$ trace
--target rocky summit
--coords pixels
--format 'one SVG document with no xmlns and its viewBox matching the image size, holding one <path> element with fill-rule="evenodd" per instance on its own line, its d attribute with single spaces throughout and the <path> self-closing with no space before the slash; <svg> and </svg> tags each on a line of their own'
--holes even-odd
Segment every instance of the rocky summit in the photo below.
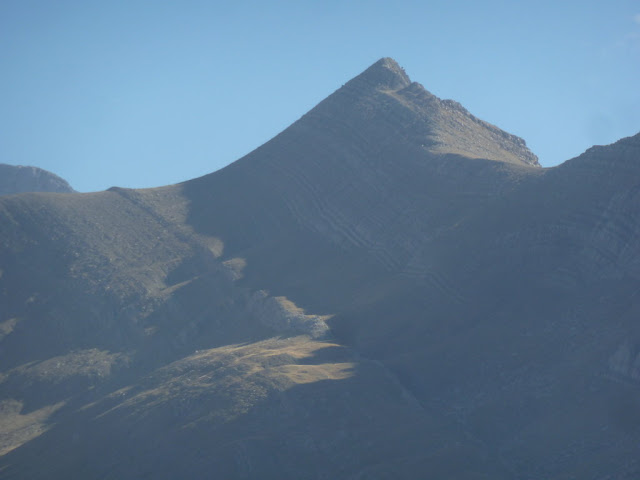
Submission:
<svg viewBox="0 0 640 480">
<path fill-rule="evenodd" d="M 116 188 L 92 194 L 21 194 L 0 198 L 0 477 L 8 479 L 108 478 L 369 479 L 455 478 L 460 479 L 637 479 L 640 475 L 640 248 L 640 134 L 607 146 L 597 146 L 557 167 L 544 169 L 521 139 L 473 116 L 455 101 L 439 99 L 412 81 L 393 59 L 384 58 L 354 78 L 269 142 L 220 171 L 178 185 L 142 190 Z"/>
<path fill-rule="evenodd" d="M 0 164 L 0 195 L 30 192 L 49 192 L 70 193 L 74 191 L 70 185 L 65 180 L 50 172 L 36 167 L 26 166 L 17 166 L 5 164 Z"/>
</svg>

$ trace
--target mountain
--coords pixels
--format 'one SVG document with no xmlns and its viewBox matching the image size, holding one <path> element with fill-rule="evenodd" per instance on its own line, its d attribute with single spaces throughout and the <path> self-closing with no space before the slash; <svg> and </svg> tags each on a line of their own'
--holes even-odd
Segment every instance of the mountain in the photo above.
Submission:
<svg viewBox="0 0 640 480">
<path fill-rule="evenodd" d="M 36 167 L 26 166 L 17 166 L 5 164 L 0 164 L 0 195 L 30 192 L 49 192 L 70 193 L 74 191 L 66 181 L 54 174 L 45 170 Z"/>
<path fill-rule="evenodd" d="M 588 152 L 555 168 L 543 169 L 522 140 L 472 116 L 456 102 L 438 99 L 408 77 L 392 59 L 382 59 L 353 79 L 273 139 L 221 171 L 177 185 L 141 190 L 114 188 L 104 192 L 71 195 L 25 194 L 0 198 L 0 473 L 3 478 L 212 478 L 345 479 L 420 478 L 495 479 L 638 478 L 640 433 L 640 267 L 639 234 L 640 134 Z"/>
</svg>

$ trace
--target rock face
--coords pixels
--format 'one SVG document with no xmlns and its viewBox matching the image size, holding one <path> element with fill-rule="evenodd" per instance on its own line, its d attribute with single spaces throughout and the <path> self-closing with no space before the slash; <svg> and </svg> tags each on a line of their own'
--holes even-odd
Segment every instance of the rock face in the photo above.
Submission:
<svg viewBox="0 0 640 480">
<path fill-rule="evenodd" d="M 590 150 L 560 166 L 543 170 L 522 140 L 477 119 L 453 101 L 440 100 L 412 81 L 392 59 L 383 59 L 346 84 L 278 136 L 223 170 L 179 185 L 147 190 L 113 189 L 95 194 L 10 196 L 0 199 L 0 464 L 3 478 L 341 478 L 423 478 L 494 479 L 638 478 L 640 433 L 639 329 L 640 253 L 640 135 Z"/>
<path fill-rule="evenodd" d="M 29 192 L 47 192 L 70 193 L 74 191 L 66 181 L 54 174 L 45 170 L 36 167 L 26 166 L 16 166 L 4 164 L 0 164 L 0 195 Z"/>
</svg>

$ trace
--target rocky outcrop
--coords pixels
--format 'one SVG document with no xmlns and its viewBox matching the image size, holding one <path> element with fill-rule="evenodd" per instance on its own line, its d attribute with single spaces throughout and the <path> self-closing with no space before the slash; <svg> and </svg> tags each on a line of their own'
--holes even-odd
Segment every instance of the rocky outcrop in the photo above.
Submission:
<svg viewBox="0 0 640 480">
<path fill-rule="evenodd" d="M 17 166 L 4 164 L 0 164 L 0 195 L 30 192 L 46 192 L 69 193 L 75 191 L 65 180 L 50 172 L 36 167 L 28 166 Z"/>
<path fill-rule="evenodd" d="M 266 326 L 273 329 L 277 332 L 283 334 L 305 334 L 309 335 L 313 338 L 322 338 L 328 333 L 329 328 L 325 322 L 330 316 L 308 315 L 302 310 L 285 297 L 271 297 L 265 290 L 261 290 L 254 293 L 250 298 L 248 304 L 249 311 Z"/>
</svg>

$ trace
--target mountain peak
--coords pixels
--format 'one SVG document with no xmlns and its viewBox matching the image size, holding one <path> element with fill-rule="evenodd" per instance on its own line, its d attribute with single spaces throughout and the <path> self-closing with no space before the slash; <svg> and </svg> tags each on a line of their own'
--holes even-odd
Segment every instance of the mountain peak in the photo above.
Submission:
<svg viewBox="0 0 640 480">
<path fill-rule="evenodd" d="M 395 90 L 403 88 L 411 84 L 411 80 L 400 65 L 396 61 L 389 57 L 384 57 L 373 64 L 362 73 L 353 79 L 354 82 L 363 83 L 376 88 Z"/>
<path fill-rule="evenodd" d="M 524 140 L 474 116 L 457 102 L 450 100 L 441 100 L 416 82 L 412 82 L 401 66 L 393 58 L 383 57 L 323 101 L 301 120 L 307 125 L 296 124 L 296 129 L 300 127 L 317 135 L 331 135 L 323 141 L 333 144 L 338 137 L 345 140 L 343 147 L 348 150 L 353 148 L 355 138 L 368 139 L 366 149 L 378 152 L 372 145 L 382 142 L 387 145 L 396 140 L 400 149 L 406 149 L 408 145 L 433 154 L 453 154 L 473 158 L 492 160 L 528 166 L 539 166 L 537 157 L 528 149 Z M 358 133 L 357 136 L 344 137 L 344 127 Z"/>
</svg>

